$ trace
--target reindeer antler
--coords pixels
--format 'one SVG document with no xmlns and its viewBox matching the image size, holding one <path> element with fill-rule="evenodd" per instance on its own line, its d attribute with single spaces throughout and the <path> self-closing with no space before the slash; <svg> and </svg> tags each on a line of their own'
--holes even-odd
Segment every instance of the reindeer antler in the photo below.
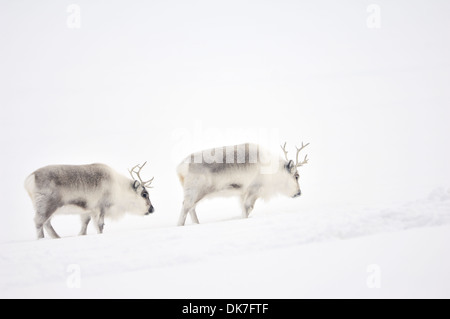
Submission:
<svg viewBox="0 0 450 319">
<path fill-rule="evenodd" d="M 302 145 L 299 149 L 296 145 L 297 152 L 296 155 L 296 162 L 295 167 L 299 167 L 307 163 L 308 162 L 307 153 L 305 156 L 303 161 L 299 163 L 299 159 L 298 158 L 300 151 L 304 148 L 309 145 L 309 143 L 305 144 L 304 145 L 302 141 Z M 290 161 L 289 160 L 287 156 L 286 145 L 286 141 L 282 147 L 281 145 L 281 148 L 283 151 L 286 161 Z"/>
<path fill-rule="evenodd" d="M 128 170 L 133 180 L 136 180 L 134 176 L 133 175 L 134 172 L 138 178 L 141 185 L 148 188 L 152 188 L 152 186 L 150 186 L 154 178 L 154 177 L 147 181 L 142 181 L 141 177 L 140 176 L 140 172 L 144 166 L 147 162 L 143 163 L 145 164 L 140 165 L 138 164 L 134 166 L 131 170 Z M 138 171 L 135 171 L 136 168 L 138 168 Z"/>
<path fill-rule="evenodd" d="M 307 158 L 307 153 L 305 156 L 303 161 L 299 163 L 298 156 L 301 150 L 310 144 L 308 143 L 304 145 L 302 141 L 302 146 L 299 148 L 296 147 L 297 151 L 296 158 L 296 167 L 299 167 L 307 163 L 308 159 Z"/>
<path fill-rule="evenodd" d="M 285 148 L 287 143 L 286 141 L 283 146 L 280 145 L 284 153 L 286 161 L 290 161 L 289 160 L 287 156 L 287 152 L 288 153 Z"/>
</svg>

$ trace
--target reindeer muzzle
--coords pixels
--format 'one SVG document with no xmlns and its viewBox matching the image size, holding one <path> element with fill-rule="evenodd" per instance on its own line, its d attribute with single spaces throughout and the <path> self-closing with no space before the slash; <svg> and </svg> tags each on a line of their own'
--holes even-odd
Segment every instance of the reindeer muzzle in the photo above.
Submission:
<svg viewBox="0 0 450 319">
<path fill-rule="evenodd" d="M 299 197 L 301 195 L 301 191 L 299 189 L 298 193 L 297 193 L 292 197 L 294 198 Z"/>
<path fill-rule="evenodd" d="M 153 206 L 150 206 L 150 207 L 146 214 L 144 215 L 148 215 L 154 212 L 155 210 Z"/>
</svg>

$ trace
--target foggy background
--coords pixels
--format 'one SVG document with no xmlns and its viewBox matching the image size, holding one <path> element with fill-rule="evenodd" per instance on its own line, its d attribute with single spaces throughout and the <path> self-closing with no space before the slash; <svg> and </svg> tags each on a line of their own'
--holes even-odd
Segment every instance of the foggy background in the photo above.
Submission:
<svg viewBox="0 0 450 319">
<path fill-rule="evenodd" d="M 127 168 L 148 161 L 142 177 L 156 176 L 150 195 L 156 210 L 154 216 L 135 220 L 136 225 L 149 225 L 161 220 L 176 225 L 183 195 L 174 169 L 188 153 L 205 148 L 247 142 L 258 142 L 280 153 L 279 145 L 286 141 L 291 157 L 302 141 L 312 143 L 305 150 L 311 161 L 299 170 L 302 197 L 295 199 L 281 198 L 267 204 L 257 204 L 254 210 L 276 210 L 280 205 L 298 210 L 342 205 L 391 203 L 425 198 L 436 187 L 448 187 L 450 179 L 448 139 L 450 131 L 450 30 L 449 1 L 230 1 L 4 1 L 0 2 L 0 120 L 1 160 L 0 173 L 1 211 L 1 240 L 34 238 L 33 209 L 23 185 L 26 176 L 38 168 L 50 164 L 80 164 L 102 162 L 127 175 Z M 219 205 L 218 200 L 198 208 L 200 220 Z M 240 216 L 238 205 L 222 202 L 230 207 L 230 215 Z M 72 4 L 79 9 L 79 24 L 71 18 L 74 13 Z M 75 233 L 80 228 L 76 218 Z"/>
</svg>

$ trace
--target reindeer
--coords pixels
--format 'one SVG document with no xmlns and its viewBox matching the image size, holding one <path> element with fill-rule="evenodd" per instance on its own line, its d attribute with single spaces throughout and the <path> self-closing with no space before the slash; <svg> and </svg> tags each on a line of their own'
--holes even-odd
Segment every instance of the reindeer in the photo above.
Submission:
<svg viewBox="0 0 450 319">
<path fill-rule="evenodd" d="M 284 154 L 284 159 L 269 153 L 257 145 L 249 143 L 212 149 L 191 154 L 177 166 L 177 173 L 184 192 L 184 199 L 178 225 L 184 226 L 188 212 L 193 223 L 199 223 L 195 208 L 202 199 L 215 196 L 231 196 L 235 195 L 240 196 L 243 218 L 247 218 L 253 209 L 255 203 L 258 198 L 269 199 L 277 194 L 283 194 L 294 198 L 301 195 L 298 168 L 309 162 L 306 154 L 303 161 L 299 161 L 299 154 L 310 143 L 302 144 L 301 147 L 297 148 L 296 159 L 295 163 L 287 158 L 286 143 L 281 147 Z"/>
<path fill-rule="evenodd" d="M 75 165 L 53 165 L 40 168 L 28 176 L 25 181 L 25 187 L 32 201 L 35 211 L 35 216 L 34 220 L 38 239 L 44 238 L 44 228 L 52 238 L 60 238 L 51 225 L 51 219 L 55 213 L 80 214 L 82 226 L 79 235 L 86 235 L 87 227 L 92 217 L 99 234 L 103 232 L 105 216 L 113 218 L 122 216 L 126 212 L 142 215 L 147 215 L 154 212 L 154 208 L 150 200 L 147 188 L 151 188 L 151 184 L 154 178 L 144 182 L 140 176 L 140 172 L 146 163 L 134 166 L 130 171 L 131 179 L 121 175 L 105 164 Z M 135 174 L 138 180 L 132 174 Z"/>
</svg>

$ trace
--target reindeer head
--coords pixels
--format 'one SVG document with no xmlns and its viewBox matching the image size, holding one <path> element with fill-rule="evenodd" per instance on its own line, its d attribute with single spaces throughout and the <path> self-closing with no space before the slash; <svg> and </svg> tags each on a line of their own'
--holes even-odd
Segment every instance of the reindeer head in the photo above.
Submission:
<svg viewBox="0 0 450 319">
<path fill-rule="evenodd" d="M 301 192 L 299 184 L 299 174 L 297 168 L 307 163 L 308 162 L 307 153 L 304 158 L 303 161 L 299 162 L 299 154 L 302 149 L 309 145 L 309 143 L 305 144 L 304 145 L 302 141 L 302 144 L 300 148 L 296 147 L 297 151 L 296 156 L 296 161 L 294 165 L 293 160 L 289 160 L 287 156 L 286 143 L 281 147 L 283 151 L 285 158 L 286 162 L 284 164 L 284 171 L 288 178 L 286 182 L 285 189 L 285 193 L 290 196 L 294 198 L 300 196 Z"/>
<path fill-rule="evenodd" d="M 135 199 L 139 204 L 145 204 L 146 209 L 144 214 L 147 215 L 154 212 L 154 208 L 150 200 L 149 195 L 147 188 L 152 188 L 151 184 L 154 178 L 154 177 L 147 181 L 143 181 L 140 176 L 140 173 L 142 169 L 147 162 L 143 163 L 145 164 L 139 165 L 139 164 L 130 169 L 129 172 L 133 180 L 132 187 L 136 194 L 137 195 Z M 137 180 L 133 174 L 133 173 L 137 176 Z"/>
</svg>

